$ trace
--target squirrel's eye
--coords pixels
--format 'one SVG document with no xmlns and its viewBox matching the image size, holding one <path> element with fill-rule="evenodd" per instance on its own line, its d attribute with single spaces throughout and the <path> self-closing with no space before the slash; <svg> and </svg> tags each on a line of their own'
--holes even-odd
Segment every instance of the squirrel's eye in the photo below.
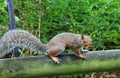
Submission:
<svg viewBox="0 0 120 78">
<path fill-rule="evenodd" d="M 85 43 L 87 41 L 82 41 Z"/>
</svg>

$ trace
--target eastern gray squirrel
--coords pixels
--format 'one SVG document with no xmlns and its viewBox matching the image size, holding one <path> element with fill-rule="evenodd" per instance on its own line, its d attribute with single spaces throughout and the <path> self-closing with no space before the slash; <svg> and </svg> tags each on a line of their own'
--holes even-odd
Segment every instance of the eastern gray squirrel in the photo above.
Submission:
<svg viewBox="0 0 120 78">
<path fill-rule="evenodd" d="M 81 58 L 85 58 L 85 56 L 80 53 L 86 51 L 89 51 L 87 50 L 83 50 L 83 47 L 87 48 L 87 49 L 91 47 L 92 43 L 92 41 L 90 37 L 91 36 L 86 36 L 81 34 L 67 33 L 62 33 L 55 36 L 46 44 L 44 44 L 37 38 L 28 32 L 23 30 L 11 30 L 7 32 L 3 35 L 3 36 L 0 41 L 0 57 L 1 57 L 8 53 L 12 50 L 17 46 L 27 47 L 28 48 L 33 49 L 37 51 L 49 52 L 48 53 L 48 54 L 52 60 L 56 63 L 59 63 L 59 59 L 56 56 L 60 54 L 66 49 L 71 49 L 77 56 Z"/>
</svg>

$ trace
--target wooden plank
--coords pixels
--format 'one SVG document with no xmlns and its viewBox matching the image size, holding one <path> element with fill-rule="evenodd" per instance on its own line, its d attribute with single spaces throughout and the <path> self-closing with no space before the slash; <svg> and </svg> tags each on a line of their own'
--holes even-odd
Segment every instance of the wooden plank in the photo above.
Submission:
<svg viewBox="0 0 120 78">
<path fill-rule="evenodd" d="M 93 51 L 83 54 L 86 56 L 86 60 L 81 59 L 76 56 L 73 54 L 63 54 L 58 56 L 58 58 L 62 60 L 60 64 L 59 65 L 54 63 L 47 55 L 35 56 L 20 58 L 14 58 L 4 59 L 0 59 L 0 77 L 13 78 L 15 78 L 17 75 L 17 78 L 29 78 L 45 76 L 61 75 L 68 74 L 75 74 L 91 72 L 107 71 L 114 70 L 119 70 L 120 68 L 120 51 L 119 49 L 117 50 L 109 50 L 97 51 Z"/>
</svg>

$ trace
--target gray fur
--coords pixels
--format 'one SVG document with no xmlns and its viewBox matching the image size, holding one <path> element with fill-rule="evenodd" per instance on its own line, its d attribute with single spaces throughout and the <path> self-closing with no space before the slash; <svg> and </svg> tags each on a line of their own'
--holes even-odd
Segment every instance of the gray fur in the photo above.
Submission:
<svg viewBox="0 0 120 78">
<path fill-rule="evenodd" d="M 28 32 L 23 30 L 11 30 L 4 34 L 0 41 L 0 57 L 4 56 L 5 54 L 10 52 L 12 50 L 17 46 L 27 47 L 28 48 L 33 49 L 37 51 L 45 51 L 49 53 L 52 52 L 57 51 L 58 48 L 58 52 L 56 52 L 56 56 L 60 54 L 64 51 L 66 47 L 70 49 L 71 49 L 75 50 L 74 49 L 83 47 L 82 40 L 80 34 L 68 33 L 62 33 L 55 36 L 46 44 L 44 44 L 38 39 L 34 36 Z M 87 42 L 91 41 L 91 38 L 88 36 L 84 36 L 85 38 L 83 39 Z"/>
<path fill-rule="evenodd" d="M 12 50 L 17 46 L 21 46 L 25 47 L 39 51 L 42 51 L 46 48 L 44 46 L 39 39 L 38 39 L 34 36 L 28 32 L 23 30 L 13 30 L 9 31 L 3 35 L 3 36 L 0 41 L 0 57 L 4 56 L 5 54 L 10 52 Z"/>
</svg>

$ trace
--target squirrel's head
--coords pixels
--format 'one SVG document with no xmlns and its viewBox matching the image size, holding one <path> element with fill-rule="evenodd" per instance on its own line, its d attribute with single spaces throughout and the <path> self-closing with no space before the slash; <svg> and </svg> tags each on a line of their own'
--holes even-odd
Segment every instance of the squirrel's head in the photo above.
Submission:
<svg viewBox="0 0 120 78">
<path fill-rule="evenodd" d="M 84 48 L 89 49 L 92 47 L 92 38 L 91 40 L 90 36 L 86 36 L 82 34 L 81 33 L 82 44 Z"/>
</svg>

